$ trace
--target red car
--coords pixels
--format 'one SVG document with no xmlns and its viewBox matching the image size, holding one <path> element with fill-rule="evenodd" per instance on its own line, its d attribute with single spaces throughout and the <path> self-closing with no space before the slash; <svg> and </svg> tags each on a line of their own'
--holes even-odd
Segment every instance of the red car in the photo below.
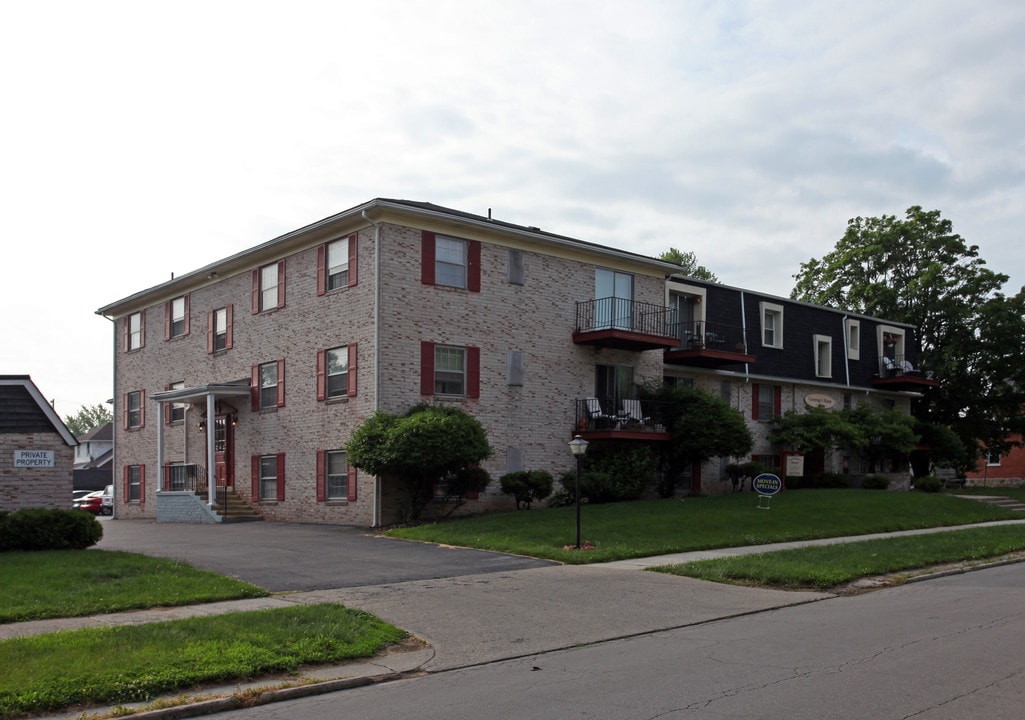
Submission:
<svg viewBox="0 0 1025 720">
<path fill-rule="evenodd" d="M 78 509 L 87 511 L 97 515 L 101 514 L 104 510 L 102 502 L 103 498 L 103 491 L 95 491 L 87 494 L 77 499 L 73 500 L 72 509 Z"/>
</svg>

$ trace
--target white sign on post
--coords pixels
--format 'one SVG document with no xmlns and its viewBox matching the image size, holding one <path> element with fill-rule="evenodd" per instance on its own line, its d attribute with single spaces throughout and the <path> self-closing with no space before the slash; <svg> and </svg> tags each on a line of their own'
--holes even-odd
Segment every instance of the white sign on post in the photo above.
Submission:
<svg viewBox="0 0 1025 720">
<path fill-rule="evenodd" d="M 802 477 L 804 474 L 804 455 L 791 455 L 786 457 L 786 475 L 789 477 Z"/>
<path fill-rule="evenodd" d="M 14 467 L 44 467 L 49 468 L 55 466 L 55 452 L 51 450 L 14 450 Z"/>
</svg>

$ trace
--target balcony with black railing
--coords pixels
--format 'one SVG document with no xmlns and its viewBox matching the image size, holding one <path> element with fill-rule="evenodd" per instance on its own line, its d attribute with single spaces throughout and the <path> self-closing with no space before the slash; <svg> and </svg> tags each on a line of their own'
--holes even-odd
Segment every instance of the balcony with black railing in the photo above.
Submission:
<svg viewBox="0 0 1025 720">
<path fill-rule="evenodd" d="M 588 441 L 606 439 L 663 442 L 671 439 L 671 434 L 666 427 L 667 404 L 656 401 L 629 399 L 618 400 L 610 399 L 603 401 L 596 397 L 576 399 L 575 420 L 573 435 L 579 435 Z"/>
<path fill-rule="evenodd" d="M 878 372 L 872 380 L 873 387 L 899 391 L 919 391 L 940 385 L 939 380 L 935 378 L 933 372 L 925 368 L 917 367 L 904 355 L 880 356 L 878 360 Z"/>
<path fill-rule="evenodd" d="M 705 367 L 716 367 L 725 365 L 748 364 L 756 362 L 757 358 L 748 352 L 744 328 L 715 322 L 698 321 L 676 323 L 673 328 L 677 343 L 674 347 L 665 350 L 664 361 L 671 364 Z"/>
<path fill-rule="evenodd" d="M 573 343 L 640 351 L 674 347 L 678 342 L 674 335 L 675 311 L 665 306 L 613 297 L 608 297 L 576 303 L 576 322 L 573 337 Z"/>
</svg>

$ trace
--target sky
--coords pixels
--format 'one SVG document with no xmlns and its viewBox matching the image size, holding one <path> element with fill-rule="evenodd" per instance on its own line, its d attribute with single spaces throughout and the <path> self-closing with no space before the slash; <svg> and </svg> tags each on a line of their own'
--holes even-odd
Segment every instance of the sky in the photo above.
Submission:
<svg viewBox="0 0 1025 720">
<path fill-rule="evenodd" d="M 29 374 L 62 418 L 112 397 L 113 331 L 97 308 L 376 197 L 426 201 L 652 256 L 673 247 L 691 252 L 726 284 L 788 297 L 801 263 L 830 252 L 853 217 L 900 216 L 913 205 L 940 212 L 994 270 L 1009 275 L 1008 295 L 1025 285 L 1021 247 L 1025 215 L 1025 5 L 1018 0 L 836 1 L 457 0 L 348 2 L 34 0 L 0 3 L 0 240 L 2 251 L 0 374 Z"/>
</svg>

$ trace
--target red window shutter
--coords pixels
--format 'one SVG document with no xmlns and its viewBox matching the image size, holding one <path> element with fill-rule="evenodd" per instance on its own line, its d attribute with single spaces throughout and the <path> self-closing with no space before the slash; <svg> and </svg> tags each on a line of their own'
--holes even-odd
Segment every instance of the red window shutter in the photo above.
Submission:
<svg viewBox="0 0 1025 720">
<path fill-rule="evenodd" d="M 146 330 L 146 312 L 141 310 L 140 315 L 140 349 L 145 346 Z"/>
<path fill-rule="evenodd" d="M 277 501 L 282 503 L 285 499 L 285 453 L 279 453 L 276 458 L 277 464 Z"/>
<path fill-rule="evenodd" d="M 260 270 L 258 268 L 253 270 L 252 277 L 252 313 L 256 314 L 260 312 Z"/>
<path fill-rule="evenodd" d="M 122 341 L 122 350 L 127 352 L 129 348 L 129 336 L 130 320 L 131 316 L 129 315 L 121 319 Z"/>
<path fill-rule="evenodd" d="M 165 302 L 165 329 L 165 340 L 169 340 L 171 336 L 171 329 L 172 307 L 173 300 L 169 300 Z"/>
<path fill-rule="evenodd" d="M 285 359 L 277 360 L 277 396 L 276 407 L 283 407 L 285 404 Z"/>
<path fill-rule="evenodd" d="M 774 386 L 774 415 L 779 417 L 782 413 L 781 412 L 782 401 L 781 403 L 781 386 Z"/>
<path fill-rule="evenodd" d="M 318 449 L 316 459 L 316 500 L 323 503 L 326 499 L 326 451 Z"/>
<path fill-rule="evenodd" d="M 435 285 L 435 233 L 427 231 L 422 231 L 422 265 L 421 272 L 423 284 L 431 285 Z"/>
<path fill-rule="evenodd" d="M 123 467 L 123 487 L 121 497 L 124 503 L 129 499 L 130 476 L 130 469 L 128 465 Z"/>
<path fill-rule="evenodd" d="M 471 292 L 480 292 L 481 286 L 481 245 L 480 241 L 468 241 L 467 290 Z"/>
<path fill-rule="evenodd" d="M 277 307 L 281 308 L 285 307 L 285 289 L 286 285 L 285 270 L 285 260 L 278 261 L 278 282 L 277 303 Z"/>
<path fill-rule="evenodd" d="M 169 471 L 170 463 L 166 461 L 161 469 L 161 486 L 164 491 L 170 491 L 170 473 Z"/>
<path fill-rule="evenodd" d="M 358 234 L 354 233 L 349 238 L 349 243 L 348 250 L 349 254 L 348 263 L 348 286 L 352 287 L 356 285 L 358 281 L 358 252 L 357 248 L 358 238 Z"/>
<path fill-rule="evenodd" d="M 322 349 L 317 351 L 316 371 L 317 393 L 317 400 L 322 401 L 326 399 L 326 350 Z"/>
<path fill-rule="evenodd" d="M 259 365 L 253 365 L 252 368 L 251 391 L 251 410 L 254 412 L 258 411 L 260 407 Z"/>
<path fill-rule="evenodd" d="M 327 245 L 320 245 L 317 249 L 317 295 L 321 296 L 327 293 Z"/>
<path fill-rule="evenodd" d="M 260 455 L 251 455 L 251 500 L 257 503 L 260 499 L 259 489 L 260 475 Z"/>
<path fill-rule="evenodd" d="M 123 425 L 123 429 L 129 429 L 129 393 L 123 394 L 122 405 Z"/>
<path fill-rule="evenodd" d="M 225 349 L 230 349 L 233 345 L 233 304 L 226 305 L 226 328 Z"/>
<path fill-rule="evenodd" d="M 347 470 L 347 501 L 356 501 L 358 496 L 357 489 L 357 468 L 350 466 Z"/>
<path fill-rule="evenodd" d="M 357 344 L 353 343 L 348 346 L 348 367 L 347 381 L 348 383 L 347 394 L 350 398 L 357 395 Z"/>
<path fill-rule="evenodd" d="M 146 467 L 144 464 L 139 466 L 139 503 L 144 505 L 146 498 Z"/>
<path fill-rule="evenodd" d="M 466 347 L 466 392 L 468 398 L 480 398 L 480 347 Z"/>
<path fill-rule="evenodd" d="M 752 414 L 751 416 L 753 420 L 759 420 L 759 399 L 760 393 L 759 388 L 759 384 L 755 383 L 752 383 Z"/>
<path fill-rule="evenodd" d="M 145 427 L 146 391 L 141 389 L 140 394 L 139 426 L 141 428 Z"/>
<path fill-rule="evenodd" d="M 186 294 L 184 297 L 184 329 L 183 334 L 187 336 L 190 331 L 190 295 Z"/>
<path fill-rule="evenodd" d="M 421 395 L 433 395 L 435 386 L 434 378 L 435 366 L 435 356 L 434 343 L 427 341 L 421 341 Z"/>
<path fill-rule="evenodd" d="M 215 315 L 214 311 L 210 311 L 207 315 L 207 352 L 211 354 L 214 350 L 215 326 Z"/>
</svg>

